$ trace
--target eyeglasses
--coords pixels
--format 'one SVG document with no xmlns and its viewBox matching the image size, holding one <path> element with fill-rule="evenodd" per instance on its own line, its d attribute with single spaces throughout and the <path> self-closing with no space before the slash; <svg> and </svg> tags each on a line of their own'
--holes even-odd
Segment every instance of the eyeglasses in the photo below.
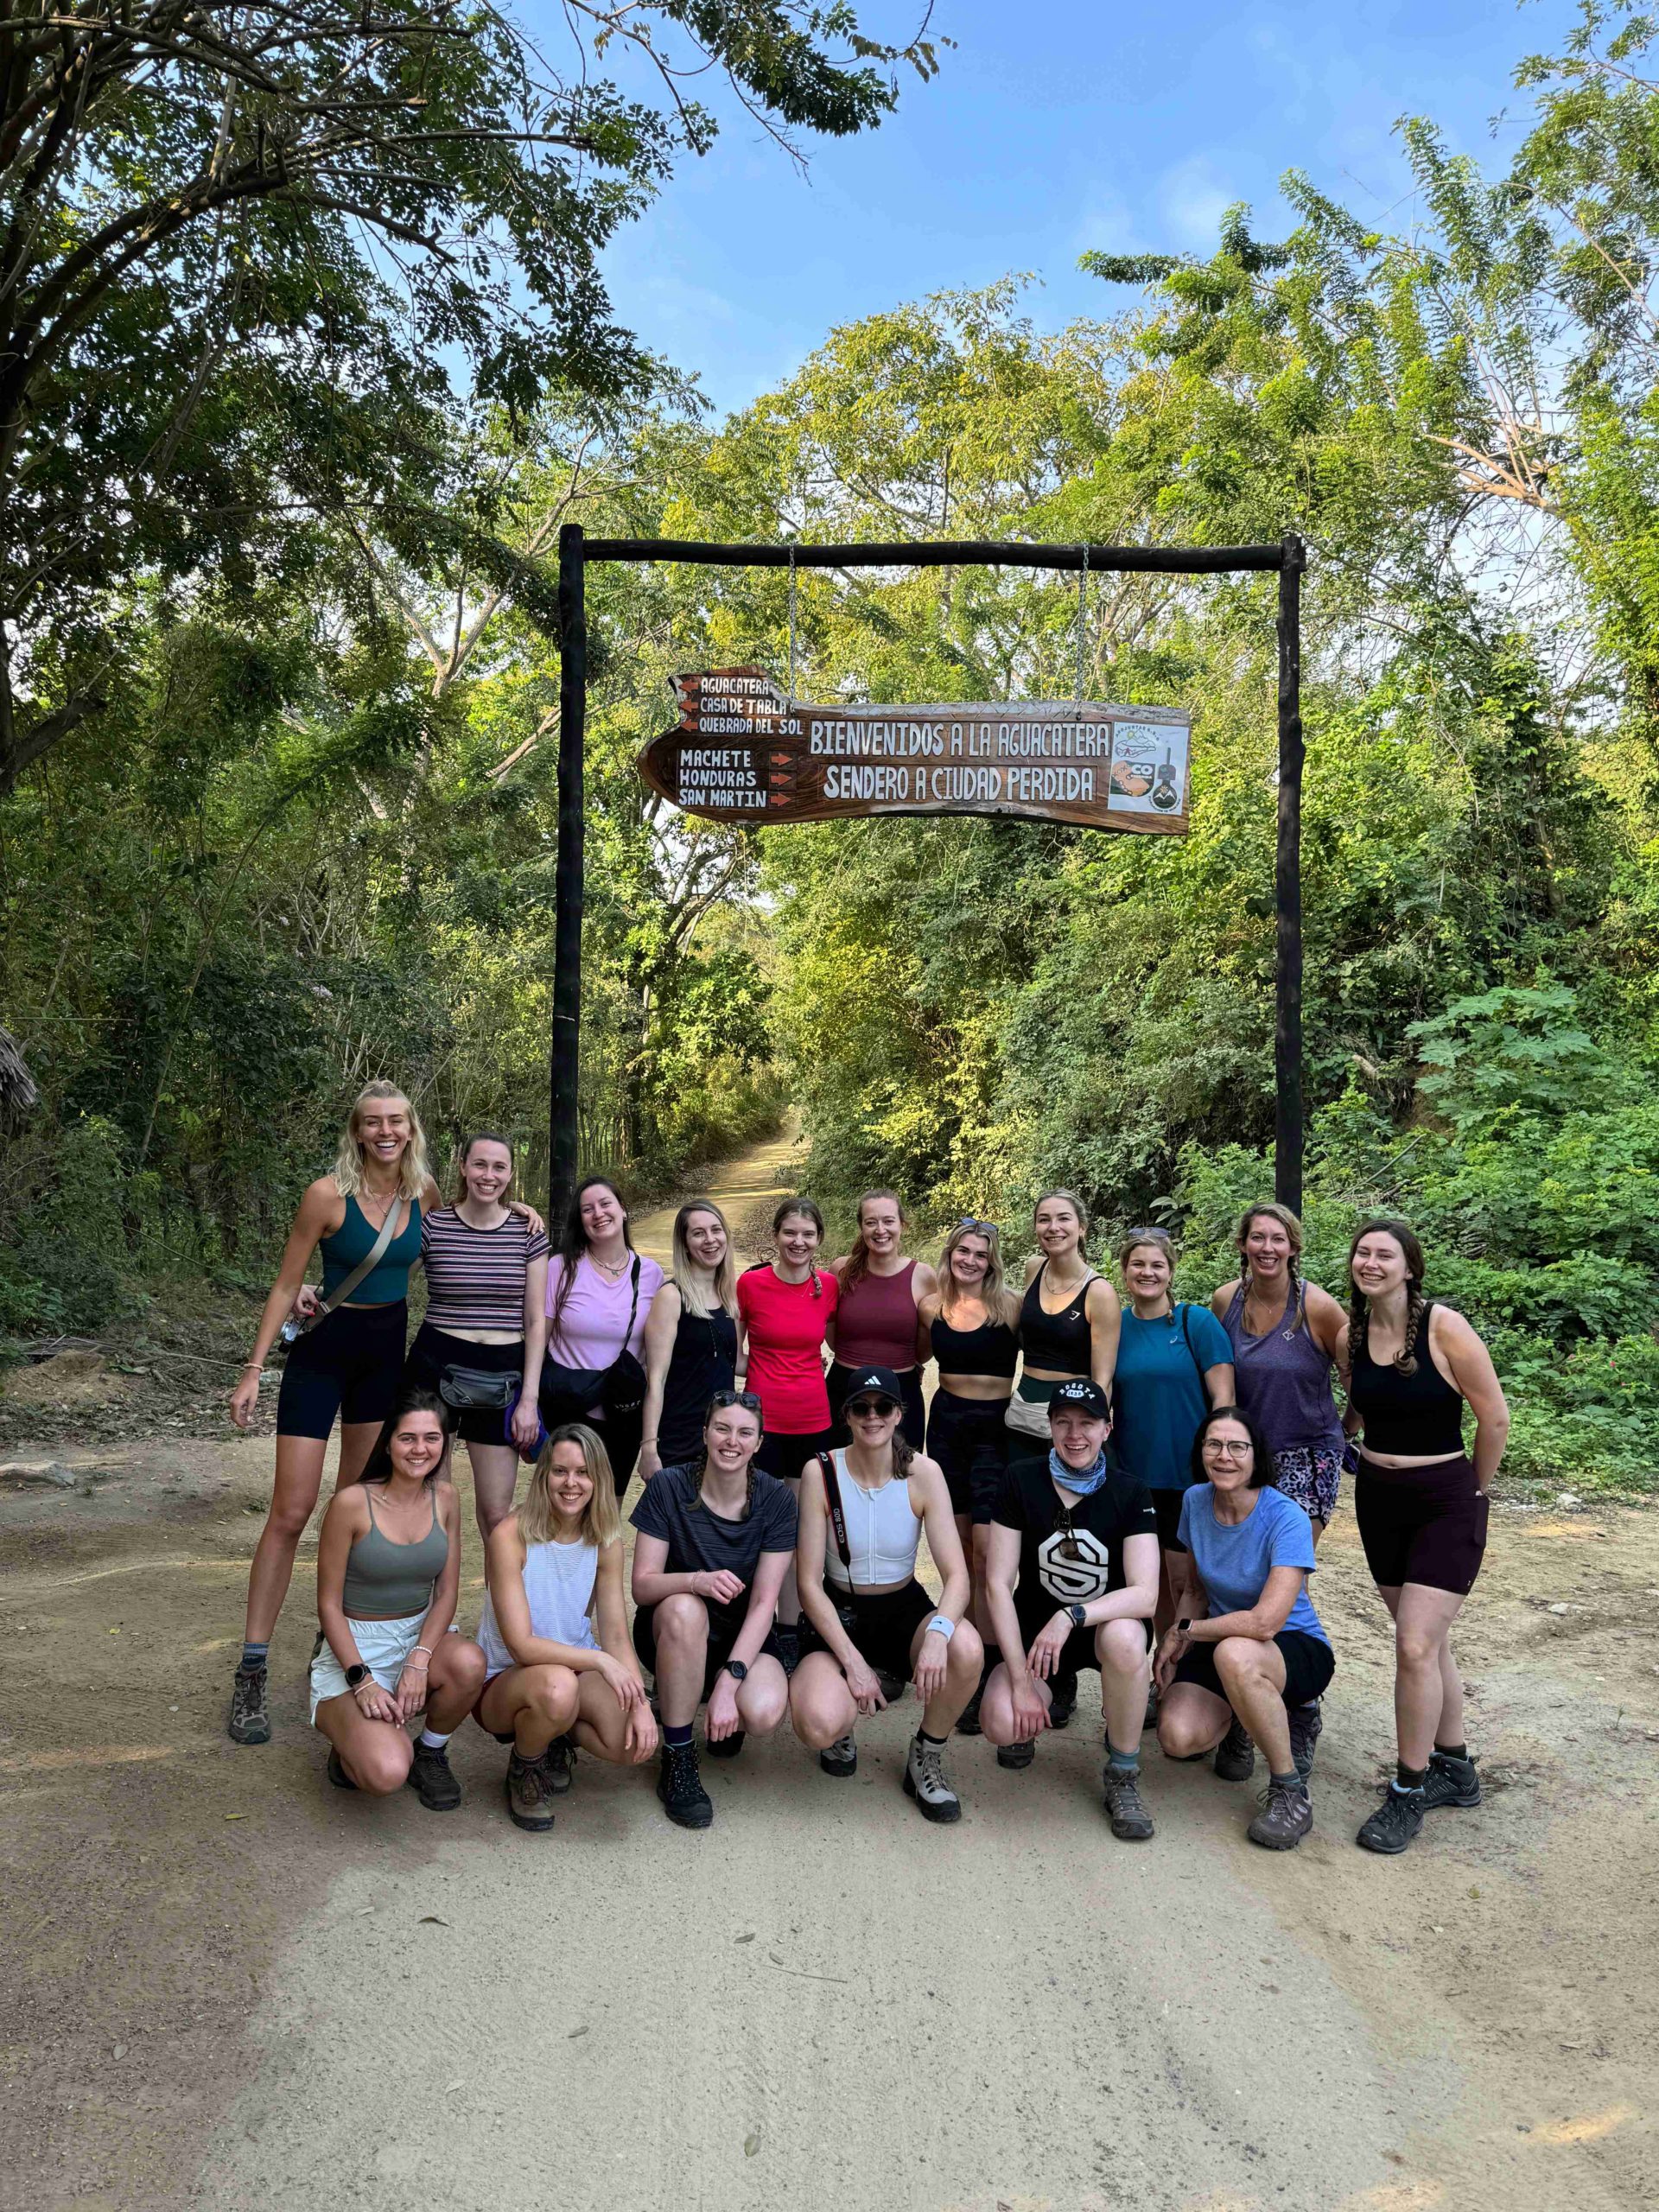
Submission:
<svg viewBox="0 0 1659 2212">
<path fill-rule="evenodd" d="M 876 1399 L 861 1399 L 846 1406 L 845 1412 L 850 1418 L 885 1418 L 903 1410 L 899 1404 L 889 1398 L 883 1397 Z"/>
<path fill-rule="evenodd" d="M 753 1392 L 721 1389 L 714 1393 L 709 1402 L 709 1414 L 739 1406 L 760 1416 L 762 1410 L 760 1397 Z"/>
<path fill-rule="evenodd" d="M 1202 1447 L 1205 1454 L 1232 1458 L 1243 1458 L 1252 1453 L 1253 1446 L 1248 1440 L 1227 1440 L 1205 1437 Z"/>
</svg>

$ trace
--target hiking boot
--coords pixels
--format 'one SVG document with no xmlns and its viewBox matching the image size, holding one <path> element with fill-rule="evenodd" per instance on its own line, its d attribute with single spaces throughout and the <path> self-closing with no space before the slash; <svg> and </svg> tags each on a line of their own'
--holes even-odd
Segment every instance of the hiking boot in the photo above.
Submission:
<svg viewBox="0 0 1659 2212">
<path fill-rule="evenodd" d="M 1451 1758 L 1437 1750 L 1432 1753 L 1424 1786 L 1424 1809 L 1428 1810 L 1449 1808 L 1468 1808 L 1479 1805 L 1483 1797 L 1478 1773 L 1472 1758 Z"/>
<path fill-rule="evenodd" d="M 1151 1840 L 1155 1828 L 1139 1793 L 1140 1770 L 1116 1768 L 1109 1763 L 1103 1770 L 1103 1801 L 1114 1835 L 1123 1841 Z"/>
<path fill-rule="evenodd" d="M 1309 1780 L 1318 1741 L 1324 1726 L 1319 1701 L 1316 1700 L 1290 1710 L 1287 1718 L 1293 1761 L 1305 1784 Z"/>
<path fill-rule="evenodd" d="M 705 1749 L 708 1756 L 713 1759 L 733 1760 L 741 1755 L 745 1743 L 745 1732 L 740 1728 L 720 1740 L 705 1740 Z"/>
<path fill-rule="evenodd" d="M 976 1690 L 957 1721 L 956 1733 L 969 1736 L 979 1736 L 982 1732 L 980 1713 L 984 1688 L 982 1684 Z"/>
<path fill-rule="evenodd" d="M 546 1789 L 554 1794 L 564 1794 L 571 1788 L 577 1751 L 573 1735 L 568 1732 L 553 1738 L 542 1756 Z"/>
<path fill-rule="evenodd" d="M 818 1756 L 821 1770 L 826 1774 L 840 1779 L 849 1777 L 855 1773 L 857 1765 L 857 1751 L 855 1735 L 849 1732 L 820 1751 Z"/>
<path fill-rule="evenodd" d="M 1310 1798 L 1304 1783 L 1294 1784 L 1272 1779 L 1260 1801 L 1262 1808 L 1246 1830 L 1249 1840 L 1264 1848 L 1278 1851 L 1294 1849 L 1313 1826 Z"/>
<path fill-rule="evenodd" d="M 1001 1746 L 997 1750 L 996 1756 L 998 1766 L 1013 1770 L 1021 1770 L 1030 1766 L 1034 1759 L 1035 1749 L 1034 1740 L 1029 1739 Z"/>
<path fill-rule="evenodd" d="M 547 1802 L 550 1783 L 545 1755 L 526 1759 L 515 1750 L 511 1754 L 503 1785 L 510 1817 L 517 1827 L 531 1833 L 544 1833 L 552 1829 L 556 1818 Z"/>
<path fill-rule="evenodd" d="M 1049 1712 L 1049 1726 L 1054 1729 L 1063 1729 L 1069 1726 L 1076 1709 L 1078 1689 L 1078 1677 L 1075 1669 L 1055 1674 L 1052 1684 L 1052 1694 Z"/>
<path fill-rule="evenodd" d="M 656 1791 L 669 1818 L 677 1825 L 690 1829 L 705 1829 L 713 1823 L 715 1808 L 700 1780 L 696 1743 L 664 1745 Z"/>
<path fill-rule="evenodd" d="M 1378 1808 L 1357 1833 L 1356 1842 L 1362 1848 L 1382 1854 L 1395 1855 L 1404 1852 L 1419 1834 L 1424 1815 L 1426 1795 L 1425 1789 L 1402 1789 L 1390 1783 Z"/>
<path fill-rule="evenodd" d="M 461 1785 L 449 1767 L 447 1745 L 428 1746 L 416 1740 L 405 1785 L 416 1789 L 423 1808 L 438 1813 L 455 1809 L 461 1803 Z"/>
<path fill-rule="evenodd" d="M 883 1698 L 889 1706 L 903 1700 L 909 1685 L 908 1678 L 899 1676 L 877 1669 L 877 1679 Z"/>
<path fill-rule="evenodd" d="M 349 1791 L 356 1790 L 358 1786 L 346 1772 L 337 1750 L 331 1746 L 326 1769 L 327 1780 L 336 1787 Z"/>
<path fill-rule="evenodd" d="M 902 1783 L 905 1794 L 914 1800 L 920 1813 L 928 1821 L 950 1824 L 961 1819 L 960 1801 L 944 1777 L 942 1766 L 942 1750 L 938 1745 L 925 1741 L 918 1735 L 911 1739 Z"/>
<path fill-rule="evenodd" d="M 1159 1694 L 1155 1687 L 1149 1690 L 1142 1726 L 1142 1732 L 1154 1731 L 1158 1726 L 1160 1706 Z"/>
<path fill-rule="evenodd" d="M 1241 1722 L 1235 1719 L 1225 1737 L 1217 1749 L 1214 1758 L 1214 1771 L 1219 1778 L 1233 1783 L 1249 1781 L 1255 1770 L 1255 1756 L 1253 1740 Z"/>
<path fill-rule="evenodd" d="M 243 1745 L 262 1745 L 270 1741 L 271 1729 L 267 1704 L 268 1669 L 263 1668 L 235 1671 L 226 1731 L 232 1741 Z"/>
</svg>

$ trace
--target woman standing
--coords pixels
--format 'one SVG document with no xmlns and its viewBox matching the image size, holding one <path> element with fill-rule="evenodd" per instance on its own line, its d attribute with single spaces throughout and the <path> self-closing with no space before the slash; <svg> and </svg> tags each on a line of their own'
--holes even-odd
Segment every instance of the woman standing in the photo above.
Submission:
<svg viewBox="0 0 1659 2212">
<path fill-rule="evenodd" d="M 945 1823 L 960 1819 L 961 1804 L 941 1769 L 942 1749 L 980 1678 L 982 1655 L 978 1636 L 964 1618 L 971 1589 L 944 1476 L 935 1461 L 914 1453 L 901 1432 L 901 1380 L 892 1370 L 873 1367 L 854 1372 L 845 1404 L 854 1442 L 819 1460 L 820 1480 L 802 1484 L 797 1561 L 803 1609 L 801 1658 L 790 1690 L 795 1733 L 818 1754 L 824 1772 L 842 1779 L 856 1772 L 855 1721 L 886 1705 L 880 1677 L 913 1680 L 923 1713 L 907 1754 L 902 1786 L 927 1821 Z M 923 1529 L 944 1586 L 937 1606 L 914 1572 Z"/>
<path fill-rule="evenodd" d="M 961 1542 L 973 1568 L 976 1592 L 982 1586 L 984 1535 L 1007 1459 L 1009 1434 L 1006 1419 L 1019 1358 L 1019 1302 L 1004 1286 L 998 1229 L 991 1223 L 968 1217 L 950 1233 L 941 1255 L 936 1287 L 923 1297 L 918 1315 L 918 1352 L 938 1362 L 938 1384 L 929 1413 L 925 1449 L 944 1471 Z"/>
<path fill-rule="evenodd" d="M 428 1391 L 404 1393 L 358 1482 L 337 1491 L 323 1518 L 318 1549 L 318 1611 L 321 1626 L 310 1670 L 310 1720 L 330 1741 L 327 1777 L 338 1787 L 385 1796 L 408 1783 L 429 1810 L 454 1810 L 462 1793 L 446 1757 L 448 1738 L 474 1703 L 485 1679 L 485 1656 L 477 1644 L 449 1634 L 460 1581 L 460 1516 L 458 1496 L 443 1472 L 449 1439 L 442 1402 Z M 405 1724 L 424 1709 L 427 1723 L 412 1751 Z"/>
<path fill-rule="evenodd" d="M 420 1248 L 428 1286 L 428 1312 L 409 1353 L 404 1385 L 434 1390 L 451 1408 L 456 1433 L 467 1443 L 473 1474 L 476 1519 L 485 1543 L 512 1507 L 518 1468 L 518 1446 L 533 1447 L 539 1427 L 536 1401 L 546 1329 L 548 1237 L 506 1204 L 513 1172 L 512 1147 L 502 1135 L 480 1133 L 466 1141 L 459 1158 L 460 1195 L 455 1203 L 425 1215 Z"/>
<path fill-rule="evenodd" d="M 1173 1618 L 1170 1555 L 1179 1550 L 1178 1532 L 1183 1496 L 1191 1481 L 1193 1441 L 1208 1409 L 1234 1403 L 1235 1382 L 1230 1342 L 1210 1309 L 1172 1300 L 1175 1249 L 1164 1230 L 1150 1227 L 1130 1230 L 1117 1253 L 1129 1305 L 1122 1315 L 1115 1380 L 1115 1444 L 1123 1466 L 1150 1491 L 1157 1516 L 1161 1559 L 1160 1599 L 1154 1627 L 1160 1637 Z M 1156 1724 L 1155 1705 L 1148 1712 L 1148 1725 Z"/>
<path fill-rule="evenodd" d="M 741 1331 L 737 1379 L 756 1395 L 765 1429 L 757 1465 L 785 1484 L 798 1502 L 803 1466 L 833 1441 L 823 1357 L 827 1334 L 834 1320 L 839 1297 L 838 1278 L 817 1265 L 823 1233 L 823 1216 L 811 1198 L 784 1199 L 773 1215 L 774 1257 L 738 1277 L 737 1297 Z M 799 1604 L 791 1556 L 779 1605 L 779 1641 L 786 1669 L 792 1669 L 797 1652 Z"/>
<path fill-rule="evenodd" d="M 652 1302 L 665 1278 L 657 1261 L 633 1250 L 626 1207 L 613 1182 L 595 1175 L 582 1181 L 572 1201 L 560 1249 L 550 1262 L 547 1288 L 548 1334 L 541 1377 L 540 1409 L 548 1429 L 579 1421 L 598 1434 L 611 1465 L 618 1500 L 626 1493 L 639 1454 L 643 1428 L 645 1376 L 640 1357 Z"/>
<path fill-rule="evenodd" d="M 664 1465 L 686 1465 L 699 1451 L 708 1407 L 715 1391 L 732 1388 L 735 1371 L 737 1337 L 735 1275 L 728 1225 L 719 1208 L 709 1201 L 693 1201 L 679 1208 L 672 1230 L 672 1274 L 654 1297 L 643 1342 L 647 1379 L 639 1461 L 641 1478 L 648 1482 Z"/>
<path fill-rule="evenodd" d="M 899 1376 L 903 1391 L 903 1434 L 913 1451 L 922 1450 L 925 1414 L 917 1350 L 918 1313 L 925 1299 L 938 1287 L 933 1268 L 902 1255 L 901 1245 L 906 1222 L 898 1194 L 884 1188 L 866 1192 L 857 1204 L 855 1236 L 847 1255 L 833 1263 L 840 1295 L 828 1338 L 834 1356 L 827 1383 L 836 1444 L 845 1446 L 849 1434 L 841 1410 L 854 1372 L 873 1366 L 885 1367 Z"/>
<path fill-rule="evenodd" d="M 1251 1840 L 1269 1850 L 1293 1849 L 1313 1825 L 1307 1785 L 1317 1735 L 1318 1701 L 1334 1670 L 1332 1649 L 1306 1592 L 1315 1562 L 1311 1526 L 1304 1510 L 1274 1489 L 1274 1466 L 1264 1439 L 1236 1407 L 1221 1407 L 1205 1416 L 1192 1452 L 1191 1469 L 1196 1482 L 1181 1498 L 1178 1554 L 1178 1618 L 1160 1643 L 1155 1673 L 1163 1700 L 1159 1725 L 1160 1746 L 1174 1759 L 1203 1756 L 1235 1725 L 1242 1725 L 1268 1756 L 1269 1783 L 1263 1809 L 1247 1831 Z"/>
<path fill-rule="evenodd" d="M 513 1744 L 504 1785 L 509 1815 L 516 1826 L 533 1833 L 547 1833 L 555 1822 L 548 1798 L 569 1788 L 572 1745 L 615 1764 L 639 1764 L 657 1750 L 658 1731 L 629 1636 L 624 1595 L 623 1545 L 612 1471 L 597 1436 L 574 1424 L 555 1432 L 543 1447 L 519 1509 L 499 1523 L 490 1540 L 488 1586 L 479 1635 L 488 1671 L 474 1713 L 481 1726 Z"/>
<path fill-rule="evenodd" d="M 276 1414 L 276 1475 L 272 1499 L 251 1568 L 242 1653 L 232 1689 L 227 1732 L 237 1744 L 260 1745 L 270 1740 L 266 1676 L 270 1643 L 289 1586 L 299 1540 L 317 1503 L 327 1445 L 336 1418 L 342 1423 L 337 1489 L 355 1484 L 397 1398 L 404 1358 L 409 1269 L 421 1254 L 423 1213 L 438 1203 L 422 1127 L 406 1096 L 389 1083 L 365 1085 L 351 1108 L 334 1171 L 308 1186 L 289 1232 L 252 1350 L 231 1400 L 231 1418 L 245 1430 L 254 1414 L 264 1364 L 300 1297 L 313 1251 L 321 1252 L 324 1317 L 294 1342 L 283 1375 Z"/>
<path fill-rule="evenodd" d="M 712 1401 L 696 1464 L 663 1468 L 646 1487 L 632 1515 L 637 1536 L 632 1567 L 635 1648 L 645 1669 L 655 1674 L 664 1747 L 657 1791 L 669 1819 L 685 1828 L 707 1828 L 715 1811 L 700 1778 L 692 1729 L 699 1703 L 707 1700 L 705 1728 L 710 1757 L 728 1759 L 741 1753 L 746 1734 L 770 1735 L 788 1709 L 788 1685 L 772 1633 L 773 1614 L 796 1542 L 797 1508 L 786 1487 L 759 1468 L 762 1415 L 752 1393 L 721 1390 Z"/>
<path fill-rule="evenodd" d="M 1507 1404 L 1487 1348 L 1466 1319 L 1423 1295 L 1424 1257 L 1419 1240 L 1405 1223 L 1389 1219 L 1369 1223 L 1356 1236 L 1350 1253 L 1351 1309 L 1340 1353 L 1350 1375 L 1350 1408 L 1362 1425 L 1355 1510 L 1368 1567 L 1395 1624 L 1397 1770 L 1381 1806 L 1357 1834 L 1361 1847 L 1389 1855 L 1404 1851 L 1417 1835 L 1426 1809 L 1477 1805 L 1481 1795 L 1478 1771 L 1465 1748 L 1462 1681 L 1450 1647 L 1450 1630 L 1478 1573 L 1488 1533 L 1489 1497 L 1510 1425 Z M 1466 1403 L 1476 1419 L 1472 1458 L 1464 1451 L 1461 1415 Z"/>
</svg>

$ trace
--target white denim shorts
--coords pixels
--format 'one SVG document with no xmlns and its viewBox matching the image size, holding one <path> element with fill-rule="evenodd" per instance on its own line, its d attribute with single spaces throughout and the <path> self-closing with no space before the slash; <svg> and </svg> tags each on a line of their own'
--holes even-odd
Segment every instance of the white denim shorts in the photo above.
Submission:
<svg viewBox="0 0 1659 2212">
<path fill-rule="evenodd" d="M 350 1620 L 350 1625 L 362 1662 L 368 1667 L 375 1681 L 389 1691 L 396 1691 L 403 1666 L 419 1640 L 427 1609 L 410 1616 L 391 1620 Z M 346 1693 L 348 1688 L 342 1668 L 324 1637 L 320 1634 L 309 1669 L 310 1720 L 315 1725 L 319 1703 Z"/>
</svg>

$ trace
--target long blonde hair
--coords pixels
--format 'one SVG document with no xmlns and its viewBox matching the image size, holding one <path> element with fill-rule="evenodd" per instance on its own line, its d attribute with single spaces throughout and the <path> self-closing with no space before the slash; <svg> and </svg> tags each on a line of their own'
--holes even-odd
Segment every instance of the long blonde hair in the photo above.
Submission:
<svg viewBox="0 0 1659 2212">
<path fill-rule="evenodd" d="M 714 1273 L 713 1286 L 716 1303 L 729 1316 L 736 1318 L 735 1269 L 730 1228 L 720 1207 L 711 1201 L 698 1198 L 680 1206 L 673 1224 L 671 1279 L 680 1293 L 683 1312 L 706 1319 L 711 1311 L 700 1287 L 696 1284 L 686 1236 L 686 1226 L 690 1217 L 699 1213 L 710 1215 L 719 1223 L 726 1236 L 726 1249 Z"/>
<path fill-rule="evenodd" d="M 991 1322 L 1013 1326 L 1019 1315 L 1020 1301 L 1005 1284 L 999 1231 L 995 1224 L 966 1218 L 957 1224 L 946 1238 L 938 1263 L 940 1315 L 949 1327 L 957 1289 L 950 1263 L 954 1251 L 965 1236 L 975 1236 L 988 1243 L 987 1268 L 980 1295 Z"/>
<path fill-rule="evenodd" d="M 874 1200 L 889 1201 L 897 1210 L 901 1232 L 908 1226 L 908 1219 L 898 1192 L 884 1186 L 867 1190 L 859 1198 L 855 1211 L 855 1231 L 849 1249 L 838 1271 L 839 1289 L 843 1297 L 859 1285 L 868 1272 L 868 1255 L 862 1218 L 864 1205 Z"/>
<path fill-rule="evenodd" d="M 397 1085 L 382 1080 L 365 1084 L 355 1098 L 345 1125 L 333 1173 L 342 1197 L 354 1196 L 362 1186 L 364 1159 L 358 1132 L 359 1116 L 370 1103 L 381 1100 L 398 1100 L 407 1109 L 410 1135 L 399 1164 L 398 1193 L 406 1202 L 420 1199 L 431 1179 L 425 1133 L 411 1102 Z"/>
<path fill-rule="evenodd" d="M 518 1533 L 525 1546 L 551 1541 L 561 1522 L 550 1497 L 554 1449 L 563 1442 L 574 1442 L 580 1447 L 592 1485 L 592 1495 L 580 1518 L 579 1541 L 600 1548 L 620 1537 L 621 1527 L 611 1466 L 604 1446 L 594 1430 L 579 1422 L 561 1425 L 550 1433 L 537 1460 L 517 1516 Z"/>
</svg>

